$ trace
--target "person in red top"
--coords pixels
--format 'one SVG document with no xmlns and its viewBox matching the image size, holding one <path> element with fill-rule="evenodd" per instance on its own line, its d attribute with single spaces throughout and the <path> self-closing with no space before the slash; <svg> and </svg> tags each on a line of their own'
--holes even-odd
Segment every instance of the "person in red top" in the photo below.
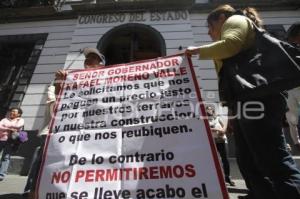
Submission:
<svg viewBox="0 0 300 199">
<path fill-rule="evenodd" d="M 8 140 L 12 135 L 14 132 L 18 132 L 19 131 L 23 128 L 24 124 L 24 120 L 21 116 L 23 111 L 19 108 L 13 107 L 14 108 L 10 108 L 8 113 L 8 117 L 1 120 L 0 123 L 0 153 L 3 152 L 2 154 L 0 166 L 0 180 L 3 180 L 7 172 L 9 164 L 10 156 L 11 153 L 13 149 L 12 146 Z"/>
</svg>

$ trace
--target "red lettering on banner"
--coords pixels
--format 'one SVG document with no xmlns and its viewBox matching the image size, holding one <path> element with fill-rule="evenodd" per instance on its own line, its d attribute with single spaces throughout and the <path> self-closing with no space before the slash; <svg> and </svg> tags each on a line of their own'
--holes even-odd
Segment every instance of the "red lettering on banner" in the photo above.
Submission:
<svg viewBox="0 0 300 199">
<path fill-rule="evenodd" d="M 146 167 L 141 167 L 143 168 L 139 168 L 139 179 L 148 179 L 148 174 L 147 176 L 148 170 Z"/>
<path fill-rule="evenodd" d="M 161 167 L 160 170 L 160 172 L 164 179 L 165 178 L 172 178 L 173 176 L 172 177 L 172 172 L 171 167 Z"/>
<path fill-rule="evenodd" d="M 72 174 L 68 171 L 63 171 L 65 172 L 58 171 L 60 172 L 54 172 L 52 175 L 51 184 L 60 183 L 65 183 L 69 182 L 71 175 Z"/>
<path fill-rule="evenodd" d="M 70 83 L 66 83 L 65 86 L 65 90 L 73 90 L 85 88 L 90 87 L 94 87 L 100 85 L 101 85 L 101 79 L 91 79 L 93 80 L 81 81 Z"/>
<path fill-rule="evenodd" d="M 124 178 L 126 179 L 124 180 L 130 180 L 130 173 L 131 175 L 132 168 L 124 168 L 123 170 L 125 174 Z"/>
<path fill-rule="evenodd" d="M 162 69 L 158 72 L 153 72 L 155 77 L 157 78 L 158 77 L 168 77 L 181 76 L 187 74 L 186 68 L 181 67 L 177 69 L 175 68 Z"/>
<path fill-rule="evenodd" d="M 116 169 L 110 169 L 88 170 L 78 170 L 75 175 L 75 182 L 81 182 L 79 181 L 88 182 L 110 181 L 127 180 L 132 180 L 155 179 L 178 178 L 185 178 L 183 177 L 191 178 L 195 177 L 196 173 L 194 166 L 195 165 L 189 164 L 185 165 L 163 166 L 143 167 L 136 168 L 136 167 L 130 168 L 132 167 Z"/>
<path fill-rule="evenodd" d="M 184 176 L 184 172 L 185 172 L 183 168 L 179 165 L 177 165 L 173 167 L 173 173 L 176 178 L 182 178 Z"/>
<path fill-rule="evenodd" d="M 104 75 L 104 70 L 96 70 L 94 71 L 90 71 L 82 72 L 74 74 L 72 81 L 73 79 L 73 81 L 80 80 L 84 80 L 92 78 L 99 78 Z"/>
<path fill-rule="evenodd" d="M 172 59 L 172 65 L 175 66 L 179 66 L 180 64 L 178 59 Z"/>
<path fill-rule="evenodd" d="M 94 180 L 94 172 L 95 174 L 94 170 L 88 170 L 86 171 L 85 182 L 93 182 Z"/>
<path fill-rule="evenodd" d="M 131 74 L 116 76 L 107 78 L 105 81 L 106 84 L 112 84 L 121 82 L 130 81 L 145 80 L 149 79 L 150 75 L 149 73 L 145 73 L 145 72 L 141 74 Z"/>
<path fill-rule="evenodd" d="M 85 173 L 85 171 L 83 170 L 78 170 L 76 173 L 75 178 L 75 182 L 78 182 L 80 178 L 84 177 Z"/>
<path fill-rule="evenodd" d="M 159 172 L 158 167 L 150 167 L 149 174 L 149 178 L 152 179 L 159 179 L 159 175 L 158 177 Z"/>
<path fill-rule="evenodd" d="M 103 170 L 98 170 L 96 171 L 95 180 L 98 181 L 104 181 L 105 177 L 104 179 L 105 171 Z"/>
<path fill-rule="evenodd" d="M 106 180 L 109 181 L 114 181 L 118 180 L 118 169 L 109 169 L 108 171 L 107 169 L 106 176 Z"/>
<path fill-rule="evenodd" d="M 195 177 L 196 175 L 195 168 L 194 170 L 194 165 L 188 164 L 190 165 L 186 165 L 186 168 L 185 166 L 187 173 L 186 171 L 186 176 L 189 177 Z"/>
<path fill-rule="evenodd" d="M 174 58 L 173 59 L 169 59 L 153 61 L 153 62 L 144 63 L 133 65 L 126 66 L 122 67 L 118 67 L 114 68 L 108 70 L 108 75 L 123 75 L 128 73 L 141 72 L 145 71 L 150 72 L 152 72 L 149 70 L 164 68 L 162 67 L 169 68 L 175 66 L 179 66 L 180 64 L 178 59 Z"/>
</svg>

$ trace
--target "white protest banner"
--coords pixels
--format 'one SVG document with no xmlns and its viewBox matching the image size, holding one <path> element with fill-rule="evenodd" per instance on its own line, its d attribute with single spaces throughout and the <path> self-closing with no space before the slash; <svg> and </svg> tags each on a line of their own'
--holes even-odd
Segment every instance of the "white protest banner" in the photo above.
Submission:
<svg viewBox="0 0 300 199">
<path fill-rule="evenodd" d="M 171 199 L 184 198 L 189 199 L 200 198 L 219 199 L 228 197 L 213 141 L 205 115 L 204 110 L 191 61 L 182 54 L 160 58 L 96 69 L 79 70 L 68 73 L 56 107 L 56 112 L 52 121 L 51 132 L 47 140 L 36 196 L 40 199 L 60 199 L 64 198 L 81 199 L 126 199 L 167 198 Z"/>
</svg>

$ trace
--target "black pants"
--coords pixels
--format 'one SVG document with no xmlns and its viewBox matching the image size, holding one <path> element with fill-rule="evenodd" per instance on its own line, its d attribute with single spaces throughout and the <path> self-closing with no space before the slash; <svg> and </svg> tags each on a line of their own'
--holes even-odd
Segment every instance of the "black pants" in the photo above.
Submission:
<svg viewBox="0 0 300 199">
<path fill-rule="evenodd" d="M 236 117 L 233 121 L 233 125 L 236 144 L 237 161 L 241 172 L 250 191 L 251 195 L 253 195 L 255 199 L 264 199 L 268 198 L 277 199 L 300 199 L 300 173 L 292 157 L 286 148 L 286 144 L 283 132 L 282 131 L 282 120 L 286 110 L 286 106 L 285 99 L 280 95 L 274 95 L 259 100 L 262 105 L 255 104 L 248 104 L 252 102 L 242 102 L 233 108 L 233 112 Z M 255 117 L 259 116 L 262 112 L 260 111 L 261 105 L 263 106 L 263 117 L 259 119 L 252 119 Z"/>
<path fill-rule="evenodd" d="M 219 143 L 216 142 L 216 147 L 221 158 L 223 170 L 225 177 L 225 181 L 228 180 L 229 180 L 230 176 L 230 165 L 228 160 L 226 144 L 225 142 Z"/>
<path fill-rule="evenodd" d="M 5 146 L 7 142 L 8 141 L 0 141 L 0 155 L 1 153 L 5 147 Z"/>
<path fill-rule="evenodd" d="M 47 135 L 42 135 L 41 138 L 41 144 L 36 149 L 34 155 L 32 159 L 31 168 L 30 168 L 26 184 L 24 190 L 24 192 L 34 191 L 35 189 L 38 176 L 39 173 L 42 160 L 43 150 L 45 144 L 46 136 Z"/>
</svg>

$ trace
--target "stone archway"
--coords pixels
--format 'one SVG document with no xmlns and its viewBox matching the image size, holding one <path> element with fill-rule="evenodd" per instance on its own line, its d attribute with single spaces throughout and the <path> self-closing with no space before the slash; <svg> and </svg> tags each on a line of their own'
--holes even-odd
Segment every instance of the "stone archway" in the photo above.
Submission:
<svg viewBox="0 0 300 199">
<path fill-rule="evenodd" d="M 125 24 L 114 28 L 106 33 L 99 41 L 97 47 L 105 56 L 107 65 L 126 63 L 140 60 L 149 59 L 166 55 L 166 51 L 165 42 L 162 36 L 158 31 L 151 27 L 147 25 L 141 24 L 131 23 L 129 24 Z"/>
</svg>

